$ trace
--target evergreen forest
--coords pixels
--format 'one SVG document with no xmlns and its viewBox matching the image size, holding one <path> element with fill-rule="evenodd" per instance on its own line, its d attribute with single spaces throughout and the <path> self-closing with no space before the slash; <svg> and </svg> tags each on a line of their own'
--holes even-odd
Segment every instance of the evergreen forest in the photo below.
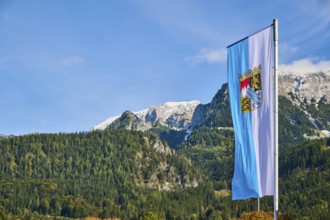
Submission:
<svg viewBox="0 0 330 220">
<path fill-rule="evenodd" d="M 240 217 L 243 213 L 257 210 L 257 200 L 231 201 L 231 180 L 233 173 L 233 160 L 234 136 L 232 128 L 222 129 L 207 127 L 200 127 L 191 134 L 186 142 L 181 143 L 175 150 L 169 148 L 166 143 L 148 132 L 121 130 L 121 129 L 75 133 L 38 134 L 4 137 L 0 137 L 0 219 L 72 219 L 91 217 L 103 219 L 229 219 Z M 330 199 L 330 138 L 308 140 L 299 144 L 280 148 L 280 213 L 293 219 L 327 219 L 330 215 L 329 209 Z M 272 213 L 273 197 L 265 197 L 260 199 L 261 210 Z"/>
</svg>

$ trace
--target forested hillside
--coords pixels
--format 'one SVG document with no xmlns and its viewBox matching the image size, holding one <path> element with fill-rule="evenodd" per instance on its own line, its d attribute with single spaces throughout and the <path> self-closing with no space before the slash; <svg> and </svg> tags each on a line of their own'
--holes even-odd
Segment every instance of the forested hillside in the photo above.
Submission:
<svg viewBox="0 0 330 220">
<path fill-rule="evenodd" d="M 324 219 L 328 219 L 330 215 L 330 144 L 330 138 L 324 139 L 309 141 L 294 147 L 283 150 L 280 155 L 279 165 L 280 175 L 280 200 L 285 211 L 293 217 L 300 219 L 306 218 L 323 220 Z"/>
<path fill-rule="evenodd" d="M 42 220 L 45 215 L 79 218 L 90 216 L 102 218 L 117 217 L 121 219 L 229 219 L 239 217 L 242 213 L 257 210 L 256 199 L 237 201 L 231 201 L 231 181 L 233 169 L 233 130 L 228 128 L 221 129 L 202 127 L 193 132 L 185 143 L 180 146 L 180 150 L 174 151 L 170 149 L 156 137 L 144 132 L 122 130 L 104 131 L 70 134 L 37 134 L 15 137 L 1 137 L 0 142 L 0 218 L 9 219 L 14 216 L 29 217 Z M 294 218 L 313 217 L 313 219 L 323 219 L 329 215 L 330 189 L 330 138 L 311 141 L 289 148 L 280 148 L 280 208 L 281 212 Z M 261 210 L 272 211 L 272 197 L 261 198 Z"/>
<path fill-rule="evenodd" d="M 280 209 L 282 213 L 294 219 L 299 219 L 306 218 L 323 220 L 330 216 L 330 208 L 329 210 L 330 198 L 330 138 L 326 139 L 321 139 L 304 142 L 298 145 L 289 147 L 281 147 L 279 157 Z M 221 129 L 204 127 L 196 130 L 182 146 L 180 152 L 185 154 L 192 159 L 193 163 L 212 181 L 216 195 L 227 195 L 215 202 L 223 205 L 215 204 L 213 205 L 220 209 L 224 209 L 232 213 L 231 216 L 237 216 L 244 212 L 249 211 L 256 210 L 256 200 L 234 201 L 230 201 L 231 181 L 234 167 L 233 160 L 234 156 L 233 147 L 233 130 L 229 129 Z M 272 211 L 273 202 L 271 197 L 266 197 L 261 199 L 261 210 Z M 225 206 L 220 202 L 224 201 L 228 199 Z M 231 207 L 235 207 L 238 211 L 234 212 Z M 232 206 L 228 206 L 231 202 Z"/>
<path fill-rule="evenodd" d="M 34 212 L 45 215 L 76 217 L 94 216 L 101 217 L 119 217 L 123 219 L 134 219 L 145 216 L 150 212 L 162 217 L 169 216 L 174 217 L 201 213 L 201 207 L 207 207 L 208 197 L 212 197 L 212 187 L 208 187 L 204 184 L 198 171 L 192 168 L 189 161 L 184 157 L 176 154 L 154 136 L 140 132 L 117 130 L 112 132 L 107 131 L 72 134 L 37 134 L 0 139 L 0 208 L 1 212 L 17 215 L 29 215 Z M 184 202 L 189 200 L 193 203 Z"/>
</svg>

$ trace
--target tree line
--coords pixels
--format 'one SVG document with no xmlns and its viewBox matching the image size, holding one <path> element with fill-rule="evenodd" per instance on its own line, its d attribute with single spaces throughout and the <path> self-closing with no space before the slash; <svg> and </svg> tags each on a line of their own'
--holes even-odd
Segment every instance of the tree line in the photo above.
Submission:
<svg viewBox="0 0 330 220">
<path fill-rule="evenodd" d="M 231 180 L 233 172 L 233 131 L 207 127 L 201 127 L 191 134 L 186 142 L 182 143 L 173 154 L 158 153 L 153 144 L 160 141 L 157 137 L 144 132 L 120 130 L 100 131 L 66 134 L 37 134 L 0 138 L 0 218 L 8 219 L 12 216 L 37 219 L 47 215 L 59 218 L 82 218 L 88 216 L 103 218 L 116 217 L 122 219 L 228 219 L 239 217 L 242 213 L 258 209 L 256 199 L 237 201 L 231 201 Z M 280 210 L 293 218 L 302 218 L 325 219 L 329 215 L 330 193 L 330 138 L 309 141 L 293 146 L 280 149 Z M 262 211 L 272 211 L 272 197 L 261 198 Z M 169 184 L 173 187 L 168 191 L 160 190 L 161 185 Z M 199 184 L 191 186 L 194 181 Z"/>
</svg>

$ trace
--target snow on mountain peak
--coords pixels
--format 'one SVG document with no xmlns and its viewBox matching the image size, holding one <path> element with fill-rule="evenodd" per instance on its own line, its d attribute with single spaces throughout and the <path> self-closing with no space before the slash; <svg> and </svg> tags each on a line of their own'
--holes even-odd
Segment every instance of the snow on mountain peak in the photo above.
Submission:
<svg viewBox="0 0 330 220">
<path fill-rule="evenodd" d="M 321 98 L 325 97 L 325 101 L 328 102 L 330 101 L 330 71 L 321 71 L 319 72 L 310 72 L 300 73 L 296 74 L 291 72 L 281 72 L 279 75 L 279 95 L 286 96 L 290 94 L 295 95 L 299 100 L 301 102 L 307 101 L 309 104 L 313 99 L 317 103 Z"/>
<path fill-rule="evenodd" d="M 190 125 L 194 110 L 201 103 L 195 99 L 194 101 L 182 102 L 168 102 L 164 103 L 159 106 L 151 106 L 150 108 L 142 110 L 137 112 L 133 112 L 137 117 L 147 124 L 153 125 L 157 123 L 163 126 L 169 127 L 176 130 L 180 130 L 185 129 Z M 109 118 L 97 125 L 93 127 L 93 130 L 103 130 L 106 128 L 116 120 L 120 118 L 120 116 L 115 116 Z"/>
<path fill-rule="evenodd" d="M 113 116 L 115 117 L 111 117 L 107 119 L 99 124 L 95 126 L 93 126 L 92 130 L 103 130 L 109 125 L 114 122 L 114 121 L 120 117 L 121 116 Z"/>
<path fill-rule="evenodd" d="M 109 118 L 97 125 L 92 127 L 92 130 L 102 130 L 106 129 L 109 125 L 119 118 L 120 118 L 120 115 L 116 115 L 118 116 L 114 116 Z M 146 109 L 136 112 L 132 112 L 139 118 L 143 118 L 148 111 L 148 109 Z"/>
</svg>

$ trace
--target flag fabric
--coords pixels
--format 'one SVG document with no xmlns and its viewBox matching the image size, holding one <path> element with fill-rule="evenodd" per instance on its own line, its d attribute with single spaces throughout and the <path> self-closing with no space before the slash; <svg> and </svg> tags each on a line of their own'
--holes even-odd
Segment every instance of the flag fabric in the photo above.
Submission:
<svg viewBox="0 0 330 220">
<path fill-rule="evenodd" d="M 274 195 L 275 174 L 274 167 L 274 115 L 273 66 L 273 54 L 274 50 L 273 33 L 273 25 L 272 25 L 228 47 L 227 59 L 229 96 L 235 136 L 235 162 L 234 173 L 232 181 L 232 196 L 233 200 L 240 200 L 250 198 L 259 198 L 268 195 Z"/>
</svg>

